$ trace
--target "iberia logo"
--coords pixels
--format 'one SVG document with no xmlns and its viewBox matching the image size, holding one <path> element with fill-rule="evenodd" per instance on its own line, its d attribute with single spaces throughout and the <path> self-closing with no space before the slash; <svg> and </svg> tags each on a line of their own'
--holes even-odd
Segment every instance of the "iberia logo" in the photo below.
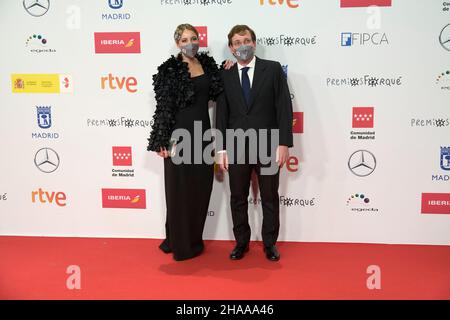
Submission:
<svg viewBox="0 0 450 320">
<path fill-rule="evenodd" d="M 422 193 L 422 197 L 421 212 L 423 214 L 450 214 L 450 193 Z"/>
<path fill-rule="evenodd" d="M 121 208 L 142 209 L 146 209 L 146 194 L 144 189 L 102 189 L 102 208 Z"/>
<path fill-rule="evenodd" d="M 95 52 L 103 54 L 106 53 L 141 53 L 140 40 L 140 32 L 94 32 L 95 46 Z"/>
</svg>

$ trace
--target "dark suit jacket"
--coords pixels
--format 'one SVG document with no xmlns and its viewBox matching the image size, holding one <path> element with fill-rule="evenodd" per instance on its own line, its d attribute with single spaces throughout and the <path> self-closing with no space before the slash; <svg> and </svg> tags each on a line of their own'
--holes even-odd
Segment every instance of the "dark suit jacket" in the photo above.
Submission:
<svg viewBox="0 0 450 320">
<path fill-rule="evenodd" d="M 293 147 L 293 141 L 292 128 L 293 124 L 292 105 L 290 94 L 287 82 L 279 62 L 256 58 L 255 67 L 251 91 L 251 105 L 247 106 L 242 90 L 239 74 L 238 63 L 228 70 L 222 70 L 221 74 L 224 85 L 224 90 L 217 100 L 216 127 L 222 134 L 224 138 L 224 148 L 218 147 L 218 151 L 225 149 L 226 143 L 226 129 L 243 129 L 244 131 L 250 128 L 259 129 L 279 129 L 279 145 Z"/>
</svg>

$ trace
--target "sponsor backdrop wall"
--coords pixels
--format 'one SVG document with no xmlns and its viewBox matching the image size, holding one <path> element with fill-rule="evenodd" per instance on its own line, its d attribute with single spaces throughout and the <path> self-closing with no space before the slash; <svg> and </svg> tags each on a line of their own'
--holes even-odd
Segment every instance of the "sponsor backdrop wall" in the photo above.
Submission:
<svg viewBox="0 0 450 320">
<path fill-rule="evenodd" d="M 162 159 L 145 150 L 155 103 L 151 77 L 158 65 L 177 51 L 173 41 L 173 32 L 178 24 L 188 22 L 199 28 L 202 49 L 210 52 L 218 62 L 231 57 L 226 44 L 228 31 L 235 24 L 249 24 L 257 33 L 257 56 L 280 61 L 283 66 L 290 87 L 294 110 L 294 147 L 287 165 L 281 171 L 280 199 L 281 211 L 280 240 L 296 241 L 386 243 L 450 244 L 450 3 L 442 0 L 284 0 L 160 0 L 156 1 L 74 0 L 1 0 L 0 17 L 2 46 L 0 64 L 0 130 L 2 145 L 0 161 L 0 235 L 164 238 L 165 203 Z M 206 239 L 233 239 L 227 175 L 217 173 L 204 234 Z M 260 239 L 261 214 L 259 193 L 254 185 L 249 195 L 249 213 L 254 239 Z M 214 119 L 215 106 L 211 104 L 210 113 Z"/>
</svg>

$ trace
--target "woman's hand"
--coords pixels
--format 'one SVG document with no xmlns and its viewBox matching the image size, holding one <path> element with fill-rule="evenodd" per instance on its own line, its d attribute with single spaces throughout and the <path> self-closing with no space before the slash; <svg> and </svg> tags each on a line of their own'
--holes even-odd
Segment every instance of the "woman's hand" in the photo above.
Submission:
<svg viewBox="0 0 450 320">
<path fill-rule="evenodd" d="M 229 70 L 230 68 L 234 66 L 234 65 L 236 63 L 231 60 L 226 60 L 224 63 L 224 68 L 225 70 Z"/>
<path fill-rule="evenodd" d="M 156 153 L 160 156 L 164 158 L 167 158 L 169 156 L 168 151 L 164 148 L 160 147 L 160 151 Z"/>
</svg>

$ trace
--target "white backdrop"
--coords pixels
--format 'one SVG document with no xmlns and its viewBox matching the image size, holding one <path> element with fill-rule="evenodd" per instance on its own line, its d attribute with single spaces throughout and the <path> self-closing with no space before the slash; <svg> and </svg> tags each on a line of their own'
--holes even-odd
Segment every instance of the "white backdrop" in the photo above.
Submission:
<svg viewBox="0 0 450 320">
<path fill-rule="evenodd" d="M 151 78 L 159 64 L 177 51 L 172 39 L 176 25 L 186 22 L 207 28 L 208 50 L 218 62 L 231 57 L 227 47 L 227 33 L 234 24 L 247 24 L 255 30 L 258 40 L 257 55 L 262 58 L 276 60 L 286 67 L 295 112 L 303 112 L 303 133 L 295 133 L 291 167 L 282 169 L 280 190 L 281 218 L 280 240 L 293 241 L 389 243 L 450 244 L 449 162 L 446 147 L 450 146 L 449 104 L 450 86 L 450 36 L 450 6 L 441 0 L 392 0 L 391 6 L 343 8 L 338 0 L 263 1 L 257 0 L 187 1 L 165 0 L 152 1 L 124 0 L 120 8 L 111 8 L 107 0 L 40 0 L 39 4 L 50 5 L 47 12 L 39 7 L 28 8 L 35 0 L 1 0 L 0 17 L 2 46 L 0 64 L 0 131 L 2 144 L 0 166 L 3 170 L 0 180 L 0 235 L 163 238 L 164 234 L 165 204 L 161 159 L 145 150 L 155 105 Z M 227 177 L 222 181 L 215 181 L 204 235 L 206 239 L 233 239 Z M 140 39 L 140 53 L 96 53 L 93 34 L 100 32 L 139 32 L 139 37 L 130 48 L 136 48 Z M 29 74 L 57 74 L 69 80 L 69 93 L 27 93 Z M 358 150 L 368 150 L 376 157 L 376 169 L 369 175 L 361 178 L 350 171 L 348 164 L 350 155 Z M 139 191 L 123 191 L 132 198 L 112 203 L 127 203 L 133 208 L 111 208 L 102 201 L 102 189 L 140 189 L 140 197 L 133 200 Z M 373 128 L 353 128 L 353 107 L 373 107 Z M 260 239 L 261 211 L 257 196 L 251 192 L 249 208 L 253 239 Z M 52 173 L 42 172 L 37 165 L 45 159 L 45 153 L 36 153 L 42 148 L 50 148 L 58 154 L 60 164 Z M 136 92 L 109 88 L 108 81 L 100 81 L 109 74 L 120 79 L 134 77 Z M 131 147 L 132 163 L 127 166 L 113 165 L 112 147 Z M 49 106 L 51 111 L 51 128 L 39 128 L 37 106 Z M 440 202 L 431 202 L 431 209 L 422 210 L 422 193 L 436 194 Z M 370 139 L 351 139 L 353 131 L 371 131 Z M 131 170 L 133 176 L 113 176 L 113 170 Z M 341 38 L 352 32 L 353 43 L 344 46 Z M 369 202 L 350 196 L 361 193 Z M 48 163 L 39 167 L 44 170 L 53 167 Z M 58 159 L 50 152 L 51 163 Z M 373 38 L 362 44 L 363 37 Z"/>
</svg>

